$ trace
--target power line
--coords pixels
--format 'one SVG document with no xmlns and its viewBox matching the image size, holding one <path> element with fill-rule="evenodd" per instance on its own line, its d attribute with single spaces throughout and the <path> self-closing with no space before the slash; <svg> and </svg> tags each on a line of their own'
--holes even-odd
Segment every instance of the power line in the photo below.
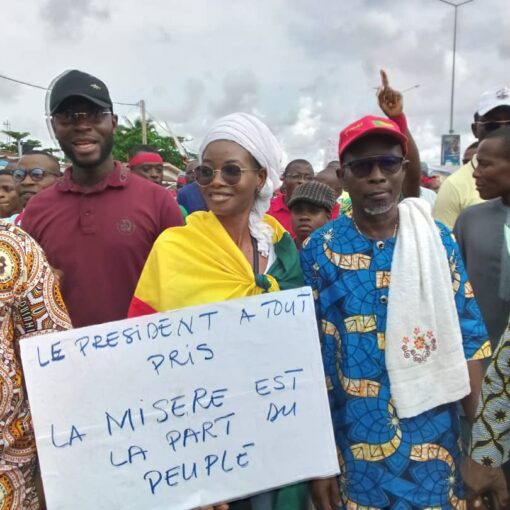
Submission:
<svg viewBox="0 0 510 510">
<path fill-rule="evenodd" d="M 0 74 L 0 78 L 10 81 L 20 84 L 21 84 L 35 88 L 47 91 L 48 89 L 45 87 L 38 85 L 37 85 L 23 81 L 8 77 L 4 75 Z"/>
<path fill-rule="evenodd" d="M 147 111 L 147 113 L 151 119 L 162 129 L 168 133 L 174 141 L 177 149 L 182 156 L 189 157 L 190 153 L 178 138 L 169 127 L 168 124 L 163 125 L 161 122 L 156 119 L 154 115 Z"/>
<path fill-rule="evenodd" d="M 0 74 L 0 78 L 3 79 L 20 84 L 46 91 L 47 91 L 51 90 L 49 88 L 38 85 L 24 81 L 13 78 Z M 112 102 L 117 105 L 130 106 L 139 106 L 139 102 L 135 103 L 131 103 L 117 102 Z"/>
</svg>

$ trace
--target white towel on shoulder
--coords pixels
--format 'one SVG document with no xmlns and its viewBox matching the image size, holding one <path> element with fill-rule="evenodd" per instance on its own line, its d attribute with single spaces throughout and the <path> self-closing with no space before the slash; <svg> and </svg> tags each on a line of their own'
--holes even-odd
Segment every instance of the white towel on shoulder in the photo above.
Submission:
<svg viewBox="0 0 510 510">
<path fill-rule="evenodd" d="M 390 383 L 390 390 L 399 418 L 413 417 L 440 405 L 457 401 L 471 392 L 467 364 L 464 353 L 457 309 L 455 305 L 449 262 L 436 225 L 431 215 L 430 205 L 421 199 L 409 198 L 399 204 L 399 226 L 391 268 L 391 281 L 389 290 L 385 356 Z"/>
</svg>

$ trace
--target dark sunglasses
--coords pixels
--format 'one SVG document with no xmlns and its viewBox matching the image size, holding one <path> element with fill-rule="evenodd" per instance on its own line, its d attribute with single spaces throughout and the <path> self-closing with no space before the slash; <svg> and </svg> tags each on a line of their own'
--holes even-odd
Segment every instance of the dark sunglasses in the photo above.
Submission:
<svg viewBox="0 0 510 510">
<path fill-rule="evenodd" d="M 59 112 L 53 114 L 52 117 L 62 124 L 67 124 L 76 123 L 82 120 L 85 120 L 94 123 L 98 123 L 102 121 L 105 117 L 113 113 L 109 110 L 101 110 L 100 109 L 96 110 L 86 111 L 80 112 L 72 110 L 66 110 Z"/>
<path fill-rule="evenodd" d="M 344 167 L 349 169 L 354 176 L 358 178 L 365 178 L 370 175 L 375 165 L 386 175 L 392 175 L 397 173 L 402 167 L 402 166 L 405 161 L 403 157 L 393 156 L 373 156 L 348 162 L 343 165 Z"/>
<path fill-rule="evenodd" d="M 476 123 L 484 128 L 484 130 L 488 132 L 497 130 L 501 127 L 510 125 L 510 120 L 505 120 L 501 121 L 489 121 L 485 122 L 477 121 Z"/>
<path fill-rule="evenodd" d="M 14 181 L 21 182 L 29 175 L 33 181 L 40 181 L 47 175 L 52 175 L 58 177 L 59 175 L 55 173 L 47 171 L 43 169 L 39 168 L 33 168 L 29 170 L 21 169 L 17 168 L 13 172 Z"/>
<path fill-rule="evenodd" d="M 240 181 L 242 174 L 249 170 L 240 167 L 239 165 L 233 164 L 227 164 L 219 169 L 214 169 L 206 165 L 201 165 L 195 168 L 194 172 L 197 183 L 202 186 L 206 186 L 212 183 L 217 172 L 220 172 L 222 180 L 228 185 L 232 186 L 238 184 Z"/>
</svg>

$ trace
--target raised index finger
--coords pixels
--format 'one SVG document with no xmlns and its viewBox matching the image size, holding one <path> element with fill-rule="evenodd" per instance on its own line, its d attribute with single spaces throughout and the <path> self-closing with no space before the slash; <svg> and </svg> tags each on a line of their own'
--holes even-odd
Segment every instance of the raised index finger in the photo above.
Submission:
<svg viewBox="0 0 510 510">
<path fill-rule="evenodd" d="M 386 73 L 385 70 L 381 69 L 380 72 L 381 81 L 383 89 L 384 88 L 388 88 L 389 86 L 389 81 Z"/>
</svg>

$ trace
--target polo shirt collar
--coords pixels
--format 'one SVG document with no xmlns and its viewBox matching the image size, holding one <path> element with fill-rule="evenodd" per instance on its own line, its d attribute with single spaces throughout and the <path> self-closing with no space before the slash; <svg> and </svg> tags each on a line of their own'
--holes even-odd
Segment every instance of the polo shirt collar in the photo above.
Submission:
<svg viewBox="0 0 510 510">
<path fill-rule="evenodd" d="M 290 213 L 290 210 L 286 204 L 285 199 L 285 195 L 282 193 L 278 193 L 280 194 L 277 194 L 273 200 L 274 200 L 274 207 L 276 211 L 289 211 Z"/>
<path fill-rule="evenodd" d="M 114 168 L 112 172 L 107 175 L 104 179 L 92 187 L 82 186 L 75 183 L 72 179 L 72 166 L 66 168 L 63 177 L 57 183 L 57 190 L 64 192 L 91 193 L 104 191 L 107 187 L 119 188 L 123 187 L 127 184 L 129 175 L 129 169 L 124 166 L 118 161 L 114 161 Z"/>
</svg>

